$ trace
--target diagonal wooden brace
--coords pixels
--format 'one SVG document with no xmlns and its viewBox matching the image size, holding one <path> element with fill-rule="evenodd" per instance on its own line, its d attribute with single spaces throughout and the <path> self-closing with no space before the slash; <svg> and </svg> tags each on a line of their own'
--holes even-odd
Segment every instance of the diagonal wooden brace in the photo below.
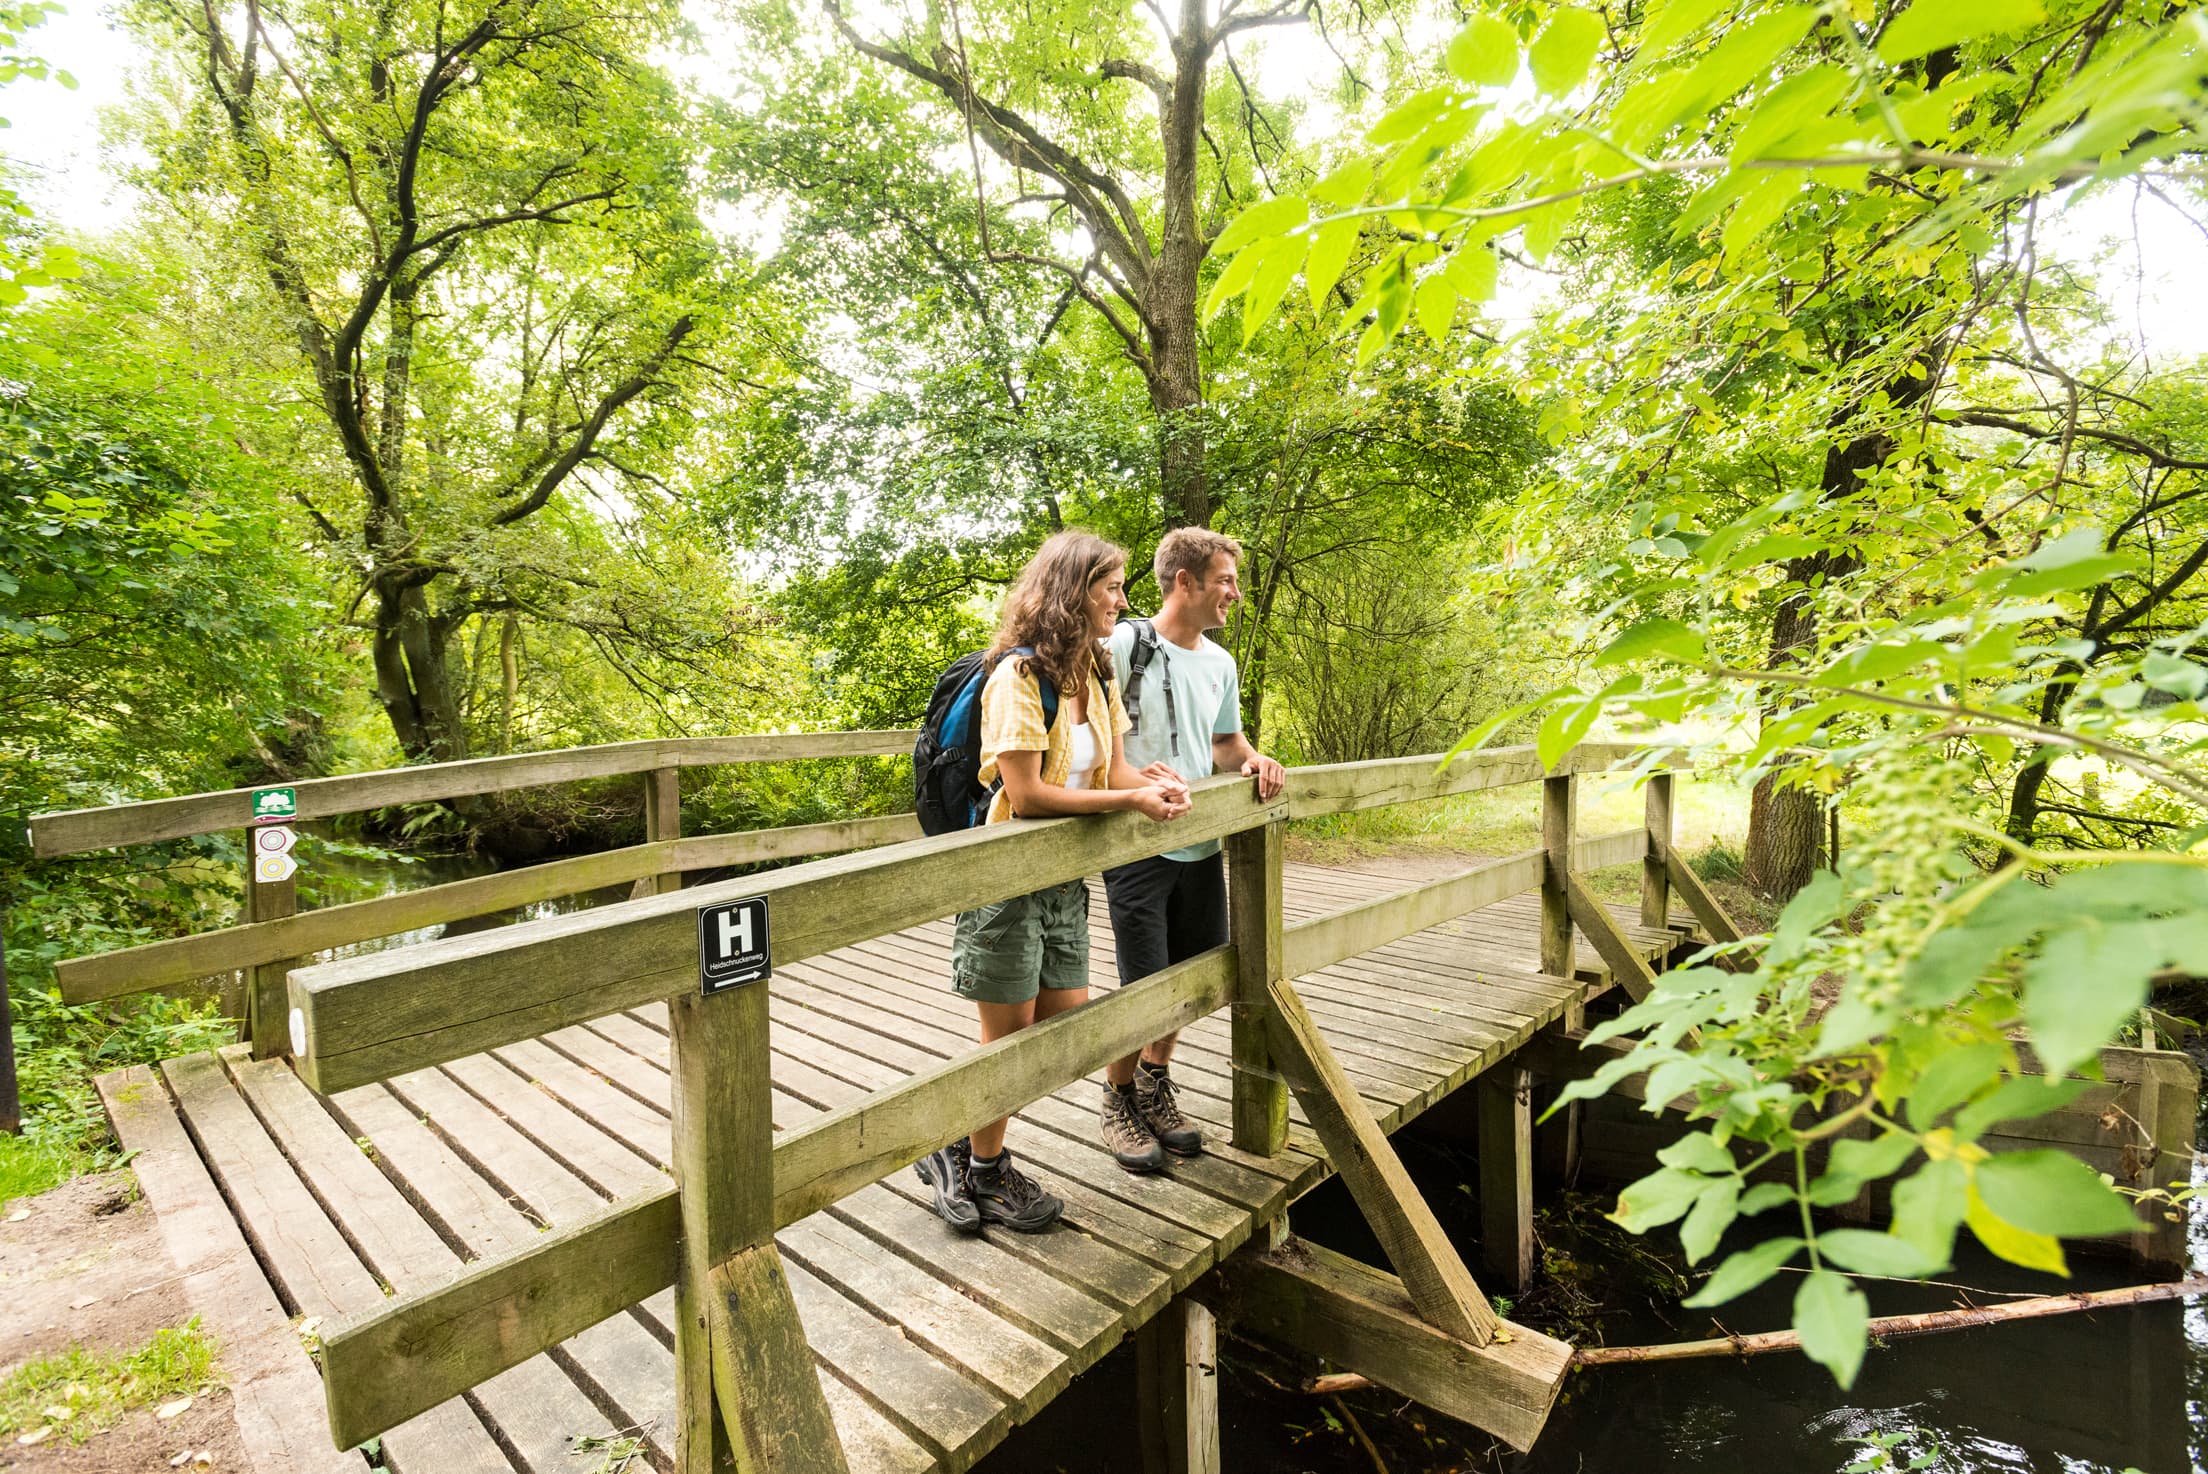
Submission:
<svg viewBox="0 0 2208 1474">
<path fill-rule="evenodd" d="M 1491 1344 L 1502 1323 L 1413 1183 L 1379 1125 L 1352 1086 L 1291 983 L 1276 978 L 1266 988 L 1272 1007 L 1266 1015 L 1274 1059 L 1305 1111 L 1324 1148 L 1381 1243 L 1419 1314 L 1436 1328 L 1477 1348 Z"/>
<path fill-rule="evenodd" d="M 1643 957 L 1617 926 L 1609 910 L 1588 889 L 1583 879 L 1576 874 L 1567 874 L 1566 881 L 1569 914 L 1573 923 L 1586 935 L 1610 973 L 1612 981 L 1624 989 L 1635 1002 L 1645 999 L 1653 988 L 1654 976 Z"/>
<path fill-rule="evenodd" d="M 741 1250 L 709 1272 L 705 1306 L 709 1329 L 713 1392 L 740 1474 L 846 1474 L 847 1462 L 820 1387 L 817 1370 L 775 1245 L 771 1241 Z"/>
</svg>

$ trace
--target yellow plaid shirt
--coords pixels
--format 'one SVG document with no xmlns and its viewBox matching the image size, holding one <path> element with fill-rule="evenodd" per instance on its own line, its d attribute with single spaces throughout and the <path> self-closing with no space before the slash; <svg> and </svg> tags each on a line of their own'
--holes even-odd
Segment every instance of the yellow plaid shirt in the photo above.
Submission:
<svg viewBox="0 0 2208 1474">
<path fill-rule="evenodd" d="M 1071 775 L 1073 728 L 1067 704 L 1061 699 L 1060 720 L 1046 729 L 1039 685 L 1035 677 L 1018 671 L 1025 658 L 1013 653 L 998 664 L 982 694 L 980 728 L 981 753 L 980 780 L 985 787 L 998 778 L 997 755 L 1009 751 L 1042 751 L 1041 778 L 1044 784 L 1065 787 Z M 1107 691 L 1092 672 L 1089 678 L 1087 710 L 1098 737 L 1099 763 L 1090 776 L 1090 788 L 1105 789 L 1120 736 L 1132 725 L 1122 706 L 1116 681 Z M 1008 792 L 998 792 L 985 821 L 991 825 L 1014 817 Z M 1096 714 L 1109 710 L 1109 722 L 1099 722 Z"/>
</svg>

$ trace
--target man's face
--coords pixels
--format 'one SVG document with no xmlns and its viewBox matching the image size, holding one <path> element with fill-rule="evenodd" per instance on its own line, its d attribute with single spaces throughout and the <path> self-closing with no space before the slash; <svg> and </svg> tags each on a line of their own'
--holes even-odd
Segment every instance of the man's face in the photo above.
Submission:
<svg viewBox="0 0 2208 1474">
<path fill-rule="evenodd" d="M 1177 574 L 1176 579 L 1194 609 L 1203 616 L 1203 626 L 1206 630 L 1224 628 L 1233 607 L 1241 597 L 1237 561 L 1233 555 L 1222 552 L 1213 556 L 1201 581 L 1191 586 L 1190 575 L 1184 571 Z"/>
</svg>

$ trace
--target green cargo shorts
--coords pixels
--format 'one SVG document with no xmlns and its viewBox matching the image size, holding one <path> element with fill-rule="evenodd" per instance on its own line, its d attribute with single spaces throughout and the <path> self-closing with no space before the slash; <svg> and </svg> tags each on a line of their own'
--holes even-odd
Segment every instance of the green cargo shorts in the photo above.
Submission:
<svg viewBox="0 0 2208 1474">
<path fill-rule="evenodd" d="M 955 922 L 952 955 L 953 989 L 964 998 L 982 1003 L 1019 1004 L 1035 999 L 1040 989 L 1071 989 L 1088 987 L 1089 933 L 1088 898 L 1085 881 L 1079 880 L 960 913 Z"/>
</svg>

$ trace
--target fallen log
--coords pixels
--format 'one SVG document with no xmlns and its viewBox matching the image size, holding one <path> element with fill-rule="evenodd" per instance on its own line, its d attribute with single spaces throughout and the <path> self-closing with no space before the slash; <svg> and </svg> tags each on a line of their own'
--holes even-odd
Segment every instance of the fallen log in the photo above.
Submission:
<svg viewBox="0 0 2208 1474">
<path fill-rule="evenodd" d="M 2101 1291 L 2067 1293 L 1988 1306 L 1961 1306 L 1945 1310 L 1871 1319 L 1867 1329 L 1872 1340 L 1890 1339 L 2208 1294 L 2208 1275 L 2178 1281 Z M 1753 1355 L 1800 1349 L 1799 1333 L 1787 1330 L 1657 1345 L 1589 1348 L 1575 1351 L 1571 1365 L 1577 1367 Z M 1307 1378 L 1302 1385 L 1305 1392 L 1325 1396 L 1372 1385 L 1356 1373 L 1336 1373 Z"/>
</svg>

